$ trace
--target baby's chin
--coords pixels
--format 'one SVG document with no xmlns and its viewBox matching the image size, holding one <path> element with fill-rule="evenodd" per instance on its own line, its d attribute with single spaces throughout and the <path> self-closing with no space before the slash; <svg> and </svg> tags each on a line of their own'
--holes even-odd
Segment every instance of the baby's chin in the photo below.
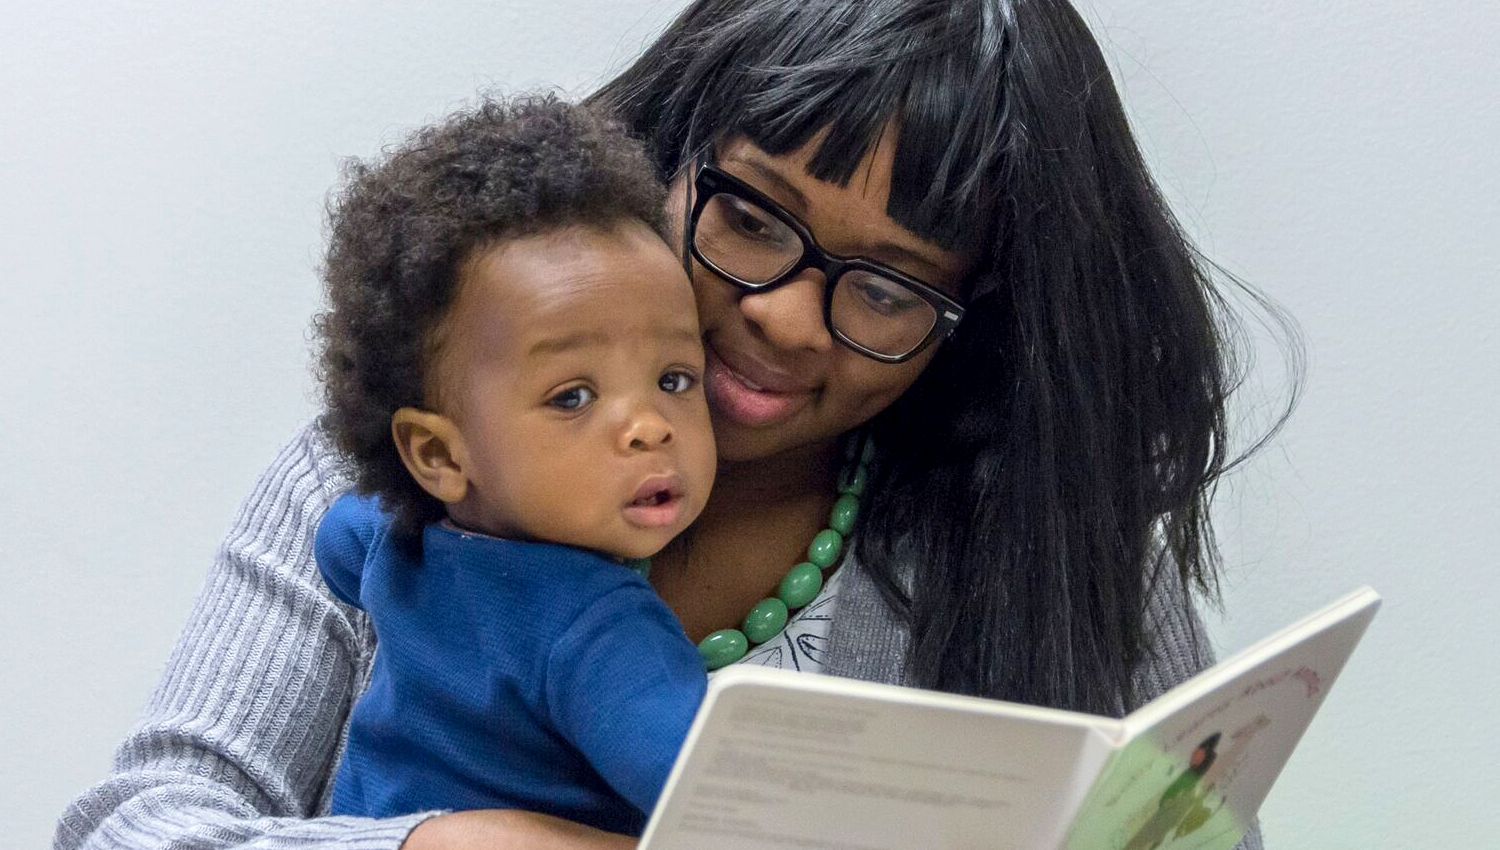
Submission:
<svg viewBox="0 0 1500 850">
<path fill-rule="evenodd" d="M 463 528 L 496 537 L 527 542 L 556 544 L 591 551 L 604 557 L 626 560 L 649 558 L 664 548 L 688 526 L 701 510 L 701 500 L 679 494 L 670 504 L 583 511 L 570 522 L 558 522 L 556 517 L 544 518 L 498 512 L 480 517 L 459 517 L 450 511 L 450 519 Z"/>
<path fill-rule="evenodd" d="M 649 558 L 657 553 L 686 529 L 702 510 L 702 500 L 692 497 L 690 489 L 672 496 L 628 505 L 621 509 L 620 516 L 622 526 L 613 544 L 607 548 L 618 557 L 629 559 Z"/>
<path fill-rule="evenodd" d="M 602 557 L 628 561 L 648 558 L 660 551 L 685 528 L 661 529 L 631 529 L 627 532 L 602 537 L 596 534 L 572 533 L 554 528 L 539 532 L 508 523 L 474 521 L 464 522 L 450 516 L 448 520 L 463 531 L 511 541 L 559 545 L 590 551 Z"/>
<path fill-rule="evenodd" d="M 647 559 L 657 554 L 685 529 L 687 523 L 682 523 L 681 527 L 674 526 L 667 528 L 644 530 L 634 530 L 630 533 L 619 537 L 600 547 L 599 551 L 623 560 Z"/>
</svg>

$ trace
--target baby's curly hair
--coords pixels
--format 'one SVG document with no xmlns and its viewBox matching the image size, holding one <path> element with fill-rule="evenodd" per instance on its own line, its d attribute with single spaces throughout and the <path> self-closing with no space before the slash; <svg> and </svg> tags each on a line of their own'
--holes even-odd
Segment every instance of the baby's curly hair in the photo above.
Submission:
<svg viewBox="0 0 1500 850">
<path fill-rule="evenodd" d="M 433 397 L 433 334 L 457 296 L 463 266 L 475 253 L 507 240 L 574 225 L 607 226 L 638 219 L 665 236 L 664 191 L 641 145 L 629 137 L 620 123 L 549 94 L 488 99 L 415 133 L 379 158 L 345 164 L 342 184 L 329 201 L 329 244 L 323 274 L 329 307 L 313 322 L 326 408 L 319 424 L 352 464 L 357 491 L 377 494 L 400 534 L 416 534 L 424 524 L 444 516 L 443 504 L 422 490 L 405 468 L 391 436 L 391 417 L 402 406 L 421 406 Z"/>
</svg>

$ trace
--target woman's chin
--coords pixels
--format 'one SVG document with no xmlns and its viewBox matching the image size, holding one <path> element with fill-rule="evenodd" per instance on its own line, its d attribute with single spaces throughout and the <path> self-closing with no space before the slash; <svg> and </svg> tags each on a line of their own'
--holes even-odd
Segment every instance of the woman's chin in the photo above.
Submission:
<svg viewBox="0 0 1500 850">
<path fill-rule="evenodd" d="M 822 437 L 791 426 L 795 423 L 770 428 L 750 428 L 714 415 L 712 421 L 718 460 L 722 464 L 744 463 L 774 459 L 785 456 L 815 452 L 837 441 L 837 435 Z"/>
</svg>

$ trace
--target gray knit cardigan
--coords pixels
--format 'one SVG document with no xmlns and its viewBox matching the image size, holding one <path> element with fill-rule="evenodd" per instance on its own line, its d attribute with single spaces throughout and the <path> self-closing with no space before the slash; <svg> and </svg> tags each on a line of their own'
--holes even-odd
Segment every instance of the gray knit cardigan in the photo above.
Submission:
<svg viewBox="0 0 1500 850">
<path fill-rule="evenodd" d="M 312 558 L 313 534 L 326 508 L 351 485 L 337 454 L 311 425 L 283 449 L 243 506 L 222 547 L 143 716 L 118 749 L 112 774 L 74 801 L 63 814 L 54 839 L 57 850 L 104 850 L 268 848 L 394 850 L 428 813 L 385 819 L 325 816 L 332 771 L 338 759 L 351 706 L 364 687 L 375 648 L 374 634 L 362 613 L 337 601 L 322 581 Z M 848 562 L 827 651 L 829 673 L 875 681 L 900 683 L 907 636 L 859 565 Z M 1169 587 L 1149 603 L 1154 652 L 1138 673 L 1138 692 L 1149 700 L 1211 662 L 1197 627 Z M 1258 832 L 1252 832 L 1237 850 L 1261 850 Z"/>
</svg>

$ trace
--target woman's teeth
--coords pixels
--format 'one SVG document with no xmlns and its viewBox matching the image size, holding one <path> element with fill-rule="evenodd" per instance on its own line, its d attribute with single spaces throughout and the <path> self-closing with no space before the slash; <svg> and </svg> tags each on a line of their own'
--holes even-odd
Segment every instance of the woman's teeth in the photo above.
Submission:
<svg viewBox="0 0 1500 850">
<path fill-rule="evenodd" d="M 730 372 L 737 380 L 748 388 L 754 391 L 761 392 L 765 391 L 763 387 L 749 380 L 739 373 L 731 369 Z"/>
</svg>

